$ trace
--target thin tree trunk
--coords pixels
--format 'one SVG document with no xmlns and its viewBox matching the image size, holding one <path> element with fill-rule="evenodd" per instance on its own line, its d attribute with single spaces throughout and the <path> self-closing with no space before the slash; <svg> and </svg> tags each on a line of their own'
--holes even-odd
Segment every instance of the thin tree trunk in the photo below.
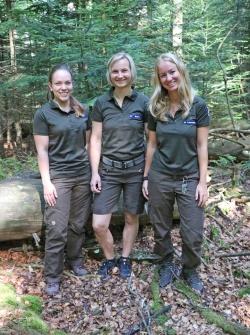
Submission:
<svg viewBox="0 0 250 335">
<path fill-rule="evenodd" d="M 173 40 L 173 47 L 179 55 L 182 55 L 182 41 L 183 21 L 182 2 L 182 0 L 173 0 L 174 8 L 173 28 L 172 32 Z"/>
<path fill-rule="evenodd" d="M 232 124 L 234 131 L 236 128 L 233 116 L 231 109 L 231 107 L 229 99 L 227 81 L 227 76 L 225 71 L 223 67 L 219 56 L 219 52 L 223 45 L 223 44 L 227 38 L 235 28 L 236 27 L 238 23 L 236 23 L 228 32 L 219 45 L 217 49 L 217 58 L 220 66 L 223 73 L 223 78 L 225 86 L 226 99 L 228 108 L 228 111 Z"/>
</svg>

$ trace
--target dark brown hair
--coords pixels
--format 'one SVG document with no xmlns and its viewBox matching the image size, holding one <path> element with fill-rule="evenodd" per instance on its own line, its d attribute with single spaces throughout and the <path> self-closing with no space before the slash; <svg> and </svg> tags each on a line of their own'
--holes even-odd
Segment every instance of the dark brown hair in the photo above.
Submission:
<svg viewBox="0 0 250 335">
<path fill-rule="evenodd" d="M 71 70 L 68 64 L 63 63 L 53 66 L 49 73 L 48 79 L 50 84 L 52 84 L 53 76 L 56 71 L 61 70 L 67 71 L 70 75 L 73 81 L 73 75 Z M 77 116 L 81 116 L 84 114 L 85 110 L 83 106 L 75 97 L 71 96 L 70 97 L 70 106 L 74 111 Z M 48 89 L 47 98 L 49 99 L 53 99 L 54 97 L 54 93 L 49 90 Z"/>
</svg>

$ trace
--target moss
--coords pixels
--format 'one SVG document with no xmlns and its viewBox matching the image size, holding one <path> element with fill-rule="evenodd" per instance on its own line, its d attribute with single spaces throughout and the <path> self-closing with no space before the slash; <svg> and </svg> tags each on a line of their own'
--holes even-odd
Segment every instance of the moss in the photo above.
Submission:
<svg viewBox="0 0 250 335">
<path fill-rule="evenodd" d="M 176 289 L 182 293 L 188 298 L 192 300 L 192 301 L 197 303 L 201 303 L 201 299 L 199 295 L 194 292 L 183 280 L 177 280 L 176 282 L 175 280 L 175 285 Z"/>
<path fill-rule="evenodd" d="M 12 309 L 18 309 L 18 315 L 20 315 L 20 318 L 11 320 L 6 327 L 6 333 L 5 329 L 1 329 L 0 334 L 12 334 L 35 335 L 66 335 L 66 333 L 59 330 L 50 330 L 48 325 L 42 320 L 40 316 L 42 311 L 42 299 L 36 296 L 27 295 L 20 297 L 16 294 L 14 287 L 12 285 L 0 283 L 0 307 Z"/>
<path fill-rule="evenodd" d="M 49 332 L 49 335 L 66 335 L 66 333 L 62 331 L 58 330 L 53 330 Z"/>
<path fill-rule="evenodd" d="M 49 329 L 46 323 L 35 313 L 31 311 L 26 311 L 23 315 L 21 320 L 20 321 L 20 325 L 26 330 L 34 330 L 40 333 L 41 334 L 48 334 L 49 330 Z"/>
<path fill-rule="evenodd" d="M 205 307 L 202 306 L 202 302 L 201 297 L 191 290 L 184 282 L 179 280 L 180 281 L 177 281 L 175 286 L 179 292 L 184 294 L 191 301 L 192 305 L 192 307 L 196 310 L 205 318 L 208 323 L 215 324 L 216 326 L 221 328 L 224 332 L 235 335 L 249 335 L 249 329 L 240 324 L 237 324 L 227 319 L 222 315 L 216 312 L 209 308 Z"/>
<path fill-rule="evenodd" d="M 21 300 L 24 305 L 26 309 L 30 310 L 38 314 L 41 314 L 42 310 L 42 302 L 41 298 L 40 298 L 36 296 L 28 295 L 24 295 Z"/>
<path fill-rule="evenodd" d="M 19 303 L 17 298 L 16 295 L 15 290 L 13 286 L 9 284 L 6 284 L 0 283 L 0 293 L 1 291 L 0 300 L 0 306 L 15 308 L 18 307 Z"/>
<path fill-rule="evenodd" d="M 243 287 L 245 288 L 241 288 L 238 292 L 238 296 L 241 298 L 246 295 L 250 295 L 250 287 Z"/>
<path fill-rule="evenodd" d="M 152 294 L 153 304 L 152 308 L 154 312 L 155 313 L 159 312 L 164 306 L 164 302 L 161 298 L 159 283 L 159 280 L 158 267 L 156 267 L 154 273 L 151 284 L 151 290 Z M 163 315 L 159 315 L 156 319 L 157 324 L 158 324 L 164 328 L 165 323 L 169 320 L 169 317 L 165 315 L 167 314 L 161 314 Z M 164 332 L 163 334 L 170 335 L 174 335 L 175 334 L 175 330 L 171 328 L 166 328 L 165 326 Z"/>
</svg>

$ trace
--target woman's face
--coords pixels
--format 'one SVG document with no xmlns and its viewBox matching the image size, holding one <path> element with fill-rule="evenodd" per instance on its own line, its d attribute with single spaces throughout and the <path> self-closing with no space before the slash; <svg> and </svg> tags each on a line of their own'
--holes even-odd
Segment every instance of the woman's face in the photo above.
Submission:
<svg viewBox="0 0 250 335">
<path fill-rule="evenodd" d="M 60 104 L 58 105 L 66 105 L 68 104 L 70 100 L 70 96 L 73 90 L 73 86 L 71 74 L 67 71 L 62 69 L 60 71 L 60 69 L 53 73 L 51 84 L 49 82 L 49 87 L 51 91 L 54 95 L 54 100 Z"/>
<path fill-rule="evenodd" d="M 117 61 L 112 65 L 110 74 L 110 78 L 112 83 L 115 88 L 123 88 L 130 87 L 131 85 L 132 75 L 131 73 L 129 61 L 125 58 L 122 59 Z"/>
<path fill-rule="evenodd" d="M 163 88 L 165 88 L 168 92 L 172 92 L 177 91 L 180 84 L 181 78 L 180 72 L 178 70 L 175 64 L 169 61 L 167 61 L 161 60 L 158 66 L 158 74 L 160 82 Z"/>
</svg>

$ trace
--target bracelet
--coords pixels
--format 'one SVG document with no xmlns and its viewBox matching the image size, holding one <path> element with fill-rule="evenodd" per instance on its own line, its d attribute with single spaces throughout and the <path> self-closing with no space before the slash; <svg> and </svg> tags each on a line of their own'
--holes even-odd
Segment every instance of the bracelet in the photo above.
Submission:
<svg viewBox="0 0 250 335">
<path fill-rule="evenodd" d="M 143 181 L 147 181 L 148 180 L 148 176 L 144 176 L 143 179 Z"/>
</svg>

